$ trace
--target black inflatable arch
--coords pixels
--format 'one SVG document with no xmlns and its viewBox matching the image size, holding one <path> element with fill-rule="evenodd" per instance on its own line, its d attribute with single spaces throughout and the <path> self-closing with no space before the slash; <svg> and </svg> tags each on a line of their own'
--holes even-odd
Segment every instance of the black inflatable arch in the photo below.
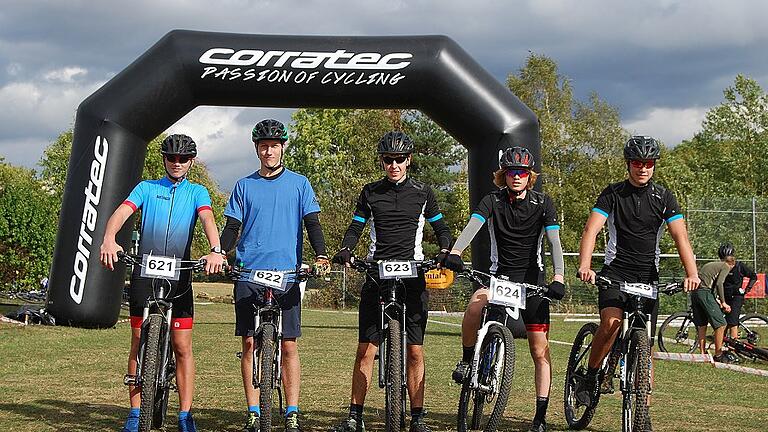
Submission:
<svg viewBox="0 0 768 432">
<path fill-rule="evenodd" d="M 493 186 L 490 174 L 497 165 L 498 150 L 514 145 L 527 146 L 540 163 L 539 127 L 535 114 L 447 36 L 348 37 L 289 36 L 234 34 L 174 30 L 78 106 L 72 149 L 50 279 L 47 307 L 60 324 L 88 327 L 111 327 L 117 322 L 125 271 L 107 271 L 99 263 L 99 248 L 109 216 L 140 179 L 148 142 L 197 106 L 412 108 L 421 110 L 468 149 L 470 200 L 473 207 Z M 473 245 L 473 264 L 478 268 L 489 268 L 489 240 L 487 234 L 478 236 Z M 127 227 L 118 234 L 118 242 L 126 247 L 131 232 Z"/>
</svg>

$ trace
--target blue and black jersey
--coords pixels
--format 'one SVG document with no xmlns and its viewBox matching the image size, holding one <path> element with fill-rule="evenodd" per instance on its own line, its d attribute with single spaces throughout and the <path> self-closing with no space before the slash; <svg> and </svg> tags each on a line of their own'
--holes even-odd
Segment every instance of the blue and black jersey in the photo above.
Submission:
<svg viewBox="0 0 768 432">
<path fill-rule="evenodd" d="M 351 224 L 345 234 L 342 246 L 354 250 L 365 224 L 369 222 L 371 241 L 367 258 L 375 260 L 424 260 L 422 247 L 423 231 L 426 221 L 432 225 L 441 248 L 446 249 L 450 246 L 451 240 L 449 228 L 445 223 L 432 189 L 424 184 L 407 177 L 397 184 L 387 178 L 365 185 L 358 199 Z"/>
</svg>

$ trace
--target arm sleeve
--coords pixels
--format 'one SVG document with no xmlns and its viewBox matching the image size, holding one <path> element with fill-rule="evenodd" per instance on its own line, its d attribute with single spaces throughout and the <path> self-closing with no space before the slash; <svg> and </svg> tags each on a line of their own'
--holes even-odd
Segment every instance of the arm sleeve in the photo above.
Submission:
<svg viewBox="0 0 768 432">
<path fill-rule="evenodd" d="M 319 218 L 319 212 L 314 212 L 308 214 L 303 217 L 303 221 L 307 232 L 310 244 L 314 251 L 316 256 L 322 256 L 327 257 L 327 252 L 323 234 Z"/>
<path fill-rule="evenodd" d="M 467 224 L 462 231 L 454 244 L 453 249 L 458 250 L 463 252 L 469 245 L 484 224 L 484 220 L 478 217 L 473 213 L 469 220 Z"/>
<path fill-rule="evenodd" d="M 136 185 L 129 195 L 123 203 L 131 207 L 135 211 L 142 207 L 144 194 L 144 182 L 140 182 L 140 183 Z"/>
<path fill-rule="evenodd" d="M 365 187 L 359 196 L 353 216 L 353 219 L 345 233 L 342 242 L 342 247 L 350 250 L 354 250 L 361 235 L 364 227 L 371 214 L 367 198 L 367 190 Z"/>
<path fill-rule="evenodd" d="M 723 263 L 723 268 L 718 275 L 717 279 L 715 283 L 716 288 L 718 297 L 721 302 L 725 301 L 724 287 L 724 283 L 729 271 L 728 267 Z"/>
<path fill-rule="evenodd" d="M 237 219 L 231 217 L 227 217 L 225 226 L 221 233 L 220 240 L 220 244 L 223 251 L 230 251 L 235 245 L 239 235 L 239 231 L 241 226 L 241 222 Z"/>
<path fill-rule="evenodd" d="M 551 247 L 551 253 L 553 262 L 554 274 L 559 275 L 564 275 L 564 261 L 562 249 L 559 234 L 559 229 L 552 229 L 550 230 L 546 230 L 546 234 L 547 238 L 550 243 Z"/>
<path fill-rule="evenodd" d="M 683 218 L 683 214 L 682 213 L 679 205 L 676 199 L 671 191 L 666 190 L 665 205 L 666 207 L 663 216 L 664 220 L 668 223 Z"/>
<path fill-rule="evenodd" d="M 427 199 L 425 209 L 425 217 L 432 227 L 435 233 L 436 238 L 441 249 L 449 249 L 452 240 L 450 230 L 445 221 L 443 215 L 440 211 L 436 198 L 432 189 L 427 187 Z"/>
<path fill-rule="evenodd" d="M 597 212 L 608 218 L 613 208 L 614 196 L 612 192 L 612 186 L 609 186 L 604 189 L 598 197 L 596 203 L 592 209 L 593 212 Z"/>
<path fill-rule="evenodd" d="M 201 186 L 197 189 L 195 196 L 195 206 L 197 213 L 207 209 L 212 211 L 212 205 L 210 196 L 208 191 L 205 187 Z"/>
</svg>

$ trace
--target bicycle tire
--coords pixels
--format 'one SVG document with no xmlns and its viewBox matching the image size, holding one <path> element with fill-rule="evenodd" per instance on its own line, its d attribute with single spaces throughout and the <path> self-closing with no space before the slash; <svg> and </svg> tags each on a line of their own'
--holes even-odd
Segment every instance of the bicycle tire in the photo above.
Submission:
<svg viewBox="0 0 768 432">
<path fill-rule="evenodd" d="M 465 432 L 471 429 L 477 430 L 481 429 L 484 407 L 489 400 L 496 399 L 486 424 L 482 429 L 486 432 L 496 431 L 503 416 L 509 397 L 514 376 L 515 360 L 515 351 L 514 338 L 510 330 L 506 326 L 498 325 L 491 325 L 481 344 L 479 370 L 486 370 L 491 373 L 490 380 L 495 382 L 497 393 L 489 398 L 485 392 L 471 388 L 471 376 L 475 374 L 474 370 L 464 381 L 459 401 L 457 417 L 457 431 Z M 478 376 L 478 382 L 484 382 L 489 381 L 485 376 Z M 470 403 L 473 409 L 470 416 Z M 490 360 L 490 364 L 487 364 L 486 360 Z"/>
<path fill-rule="evenodd" d="M 388 321 L 388 327 L 386 336 L 385 369 L 385 430 L 388 432 L 399 432 L 404 419 L 402 409 L 402 404 L 403 400 L 402 393 L 402 339 L 400 321 L 390 318 Z"/>
<path fill-rule="evenodd" d="M 744 337 L 740 334 L 739 339 L 748 339 L 748 341 L 754 345 L 762 347 L 768 346 L 768 317 L 756 313 L 753 313 L 742 316 L 739 321 L 741 325 L 754 334 L 749 338 Z"/>
<path fill-rule="evenodd" d="M 259 361 L 260 366 L 259 387 L 260 392 L 259 399 L 261 409 L 260 422 L 260 431 L 272 431 L 272 401 L 274 390 L 274 383 L 275 329 L 273 325 L 267 324 L 262 327 L 258 335 L 258 342 L 259 352 L 259 357 L 254 351 L 254 362 Z"/>
<path fill-rule="evenodd" d="M 170 386 L 171 379 L 175 376 L 175 363 L 173 353 L 174 352 L 170 351 L 168 362 L 168 366 L 166 368 L 166 384 L 162 387 L 158 387 L 155 398 L 152 426 L 155 429 L 161 429 L 165 421 L 167 413 L 167 409 L 169 400 Z"/>
<path fill-rule="evenodd" d="M 629 353 L 626 357 L 627 382 L 630 384 L 630 388 L 623 391 L 622 416 L 622 431 L 629 432 L 651 431 L 651 426 L 648 399 L 650 388 L 650 346 L 646 331 L 641 329 L 631 331 L 629 345 Z"/>
<path fill-rule="evenodd" d="M 682 352 L 691 353 L 695 352 L 698 348 L 697 330 L 690 315 L 686 312 L 679 312 L 669 316 L 661 325 L 658 330 L 658 346 L 661 352 Z"/>
<path fill-rule="evenodd" d="M 139 432 L 149 432 L 152 426 L 155 401 L 155 397 L 157 393 L 157 381 L 160 364 L 160 337 L 164 320 L 164 316 L 157 314 L 151 314 L 147 317 L 145 329 L 146 333 L 145 344 L 141 366 L 141 398 L 139 420 Z"/>
<path fill-rule="evenodd" d="M 588 366 L 589 352 L 591 349 L 591 344 L 598 327 L 597 323 L 587 323 L 580 329 L 575 338 L 568 360 L 564 390 L 564 409 L 566 421 L 570 429 L 579 430 L 584 429 L 588 426 L 592 419 L 597 407 L 580 406 L 575 398 L 577 382 L 581 380 L 585 379 Z M 579 412 L 582 407 L 584 412 Z"/>
</svg>

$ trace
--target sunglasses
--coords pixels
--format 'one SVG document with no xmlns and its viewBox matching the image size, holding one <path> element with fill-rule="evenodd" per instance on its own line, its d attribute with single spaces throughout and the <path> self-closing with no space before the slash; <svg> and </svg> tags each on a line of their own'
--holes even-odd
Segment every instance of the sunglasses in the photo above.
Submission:
<svg viewBox="0 0 768 432">
<path fill-rule="evenodd" d="M 383 156 L 382 159 L 385 164 L 390 165 L 394 163 L 392 162 L 396 162 L 397 164 L 401 164 L 405 162 L 408 158 L 408 156 L 396 156 L 398 157 Z"/>
<path fill-rule="evenodd" d="M 645 161 L 637 160 L 632 160 L 631 159 L 630 164 L 633 168 L 640 169 L 644 167 L 648 169 L 654 168 L 655 164 L 655 160 L 649 160 Z"/>
<path fill-rule="evenodd" d="M 172 163 L 179 163 L 184 164 L 191 160 L 191 157 L 187 156 L 170 155 L 166 155 L 165 157 L 167 161 L 171 162 Z"/>
<path fill-rule="evenodd" d="M 523 178 L 528 177 L 530 173 L 528 170 L 522 169 L 507 169 L 506 172 L 506 176 L 511 177 L 517 176 L 521 178 Z"/>
</svg>

